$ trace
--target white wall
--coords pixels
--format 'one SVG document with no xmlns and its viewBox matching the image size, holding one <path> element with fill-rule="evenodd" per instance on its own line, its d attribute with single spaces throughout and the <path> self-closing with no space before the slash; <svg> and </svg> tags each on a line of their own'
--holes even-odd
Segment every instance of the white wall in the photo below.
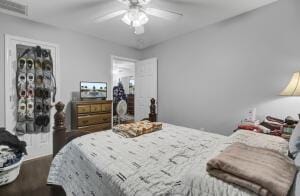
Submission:
<svg viewBox="0 0 300 196">
<path fill-rule="evenodd" d="M 64 103 L 68 103 L 71 100 L 72 92 L 79 92 L 79 83 L 81 80 L 86 81 L 103 81 L 108 82 L 108 86 L 109 98 L 111 95 L 111 85 L 111 55 L 115 55 L 139 60 L 140 52 L 136 50 L 84 35 L 50 26 L 6 15 L 0 13 L 0 127 L 4 125 L 4 34 L 7 33 L 13 35 L 25 37 L 59 44 L 60 48 L 61 84 L 58 85 L 62 95 L 61 99 Z M 67 119 L 69 122 L 70 108 L 68 104 L 67 111 Z"/>
<path fill-rule="evenodd" d="M 158 80 L 159 120 L 195 128 L 203 127 L 210 131 L 229 135 L 249 108 L 257 107 L 257 114 L 262 117 L 267 114 L 283 117 L 300 113 L 300 98 L 285 98 L 277 96 L 288 82 L 294 71 L 300 70 L 300 0 L 282 0 L 274 4 L 188 34 L 144 50 L 143 54 L 144 58 L 157 57 L 159 61 L 158 70 Z"/>
</svg>

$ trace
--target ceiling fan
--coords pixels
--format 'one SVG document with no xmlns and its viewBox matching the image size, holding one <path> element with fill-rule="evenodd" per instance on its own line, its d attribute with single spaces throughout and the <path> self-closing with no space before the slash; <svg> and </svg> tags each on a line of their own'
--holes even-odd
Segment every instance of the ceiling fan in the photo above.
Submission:
<svg viewBox="0 0 300 196">
<path fill-rule="evenodd" d="M 103 22 L 119 16 L 123 14 L 122 20 L 123 22 L 136 30 L 133 32 L 138 35 L 142 34 L 145 32 L 144 25 L 148 23 L 149 19 L 148 15 L 149 15 L 161 18 L 168 20 L 175 20 L 183 16 L 183 14 L 159 9 L 146 7 L 146 5 L 150 3 L 152 1 L 150 0 L 117 0 L 120 2 L 128 6 L 128 9 L 125 9 L 121 10 L 102 16 L 96 18 L 94 22 Z"/>
</svg>

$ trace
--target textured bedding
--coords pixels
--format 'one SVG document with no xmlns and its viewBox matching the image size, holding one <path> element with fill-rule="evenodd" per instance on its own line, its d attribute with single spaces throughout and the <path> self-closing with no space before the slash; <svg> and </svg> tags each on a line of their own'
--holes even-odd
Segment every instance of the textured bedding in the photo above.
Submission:
<svg viewBox="0 0 300 196">
<path fill-rule="evenodd" d="M 261 196 L 275 195 L 278 196 L 285 196 L 289 193 L 290 188 L 293 183 L 296 172 L 296 168 L 292 160 L 286 156 L 272 150 L 251 146 L 241 143 L 234 143 L 226 148 L 226 149 L 207 163 L 207 170 L 210 175 L 218 178 L 226 182 L 238 185 L 254 192 Z"/>
<path fill-rule="evenodd" d="M 225 196 L 229 195 L 236 196 L 247 196 L 255 194 L 237 186 L 229 184 L 208 175 L 206 171 L 206 163 L 229 145 L 235 142 L 241 142 L 250 145 L 272 149 L 284 154 L 286 154 L 288 145 L 286 141 L 279 137 L 269 136 L 241 130 L 228 137 L 183 127 L 176 126 L 168 124 L 163 124 L 163 130 L 148 134 L 135 138 L 125 138 L 111 131 L 100 132 L 91 134 L 75 139 L 64 147 L 57 155 L 53 161 L 50 170 L 48 178 L 48 184 L 62 185 L 68 195 L 117 196 L 122 195 L 127 196 L 178 195 Z"/>
</svg>

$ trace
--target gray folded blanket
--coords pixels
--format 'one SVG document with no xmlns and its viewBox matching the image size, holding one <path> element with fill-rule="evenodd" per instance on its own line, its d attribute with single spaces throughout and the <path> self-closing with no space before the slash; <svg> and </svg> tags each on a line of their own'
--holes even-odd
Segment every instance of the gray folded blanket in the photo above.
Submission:
<svg viewBox="0 0 300 196">
<path fill-rule="evenodd" d="M 293 182 L 296 172 L 296 168 L 292 160 L 276 151 L 263 148 L 253 147 L 240 143 L 234 143 L 228 147 L 216 157 L 210 160 L 207 164 L 207 170 L 210 175 L 229 183 L 233 183 L 256 193 L 261 196 L 284 196 L 288 195 L 289 190 Z"/>
</svg>

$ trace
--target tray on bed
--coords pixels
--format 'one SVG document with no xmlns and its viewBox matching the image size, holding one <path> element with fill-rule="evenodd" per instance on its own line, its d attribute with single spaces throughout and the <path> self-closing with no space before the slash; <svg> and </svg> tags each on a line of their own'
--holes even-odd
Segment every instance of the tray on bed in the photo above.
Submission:
<svg viewBox="0 0 300 196">
<path fill-rule="evenodd" d="M 141 135 L 157 131 L 162 129 L 162 123 L 157 122 L 143 121 L 138 121 L 140 122 L 136 122 L 127 124 L 121 124 L 113 127 L 113 131 L 125 137 L 129 137 L 131 138 L 133 137 L 137 137 Z"/>
</svg>

